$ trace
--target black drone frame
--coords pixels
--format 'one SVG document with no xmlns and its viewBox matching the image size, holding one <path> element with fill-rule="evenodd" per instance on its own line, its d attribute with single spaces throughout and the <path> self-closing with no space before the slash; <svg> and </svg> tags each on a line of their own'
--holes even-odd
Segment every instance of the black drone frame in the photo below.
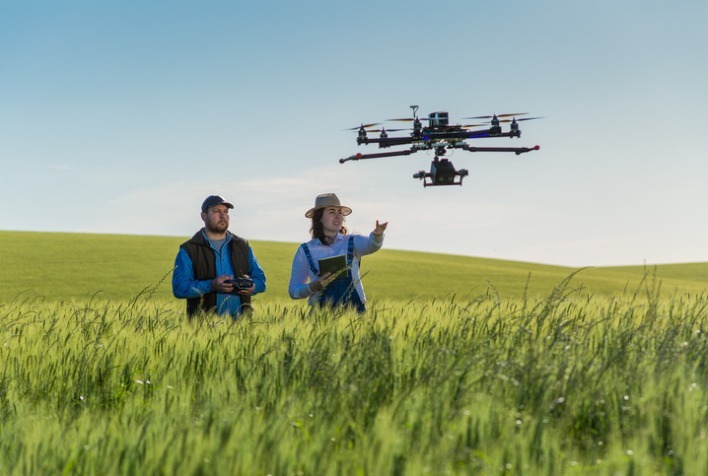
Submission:
<svg viewBox="0 0 708 476">
<path fill-rule="evenodd" d="M 491 118 L 491 128 L 480 130 L 470 131 L 459 125 L 448 125 L 447 112 L 431 113 L 428 118 L 418 118 L 416 114 L 418 106 L 412 106 L 414 118 L 393 120 L 413 120 L 413 132 L 407 137 L 389 137 L 385 129 L 381 129 L 379 138 L 368 138 L 367 128 L 377 124 L 362 124 L 358 129 L 357 145 L 378 144 L 379 148 L 384 148 L 412 144 L 412 148 L 397 151 L 365 154 L 359 153 L 346 158 L 339 159 L 340 164 L 351 161 L 410 155 L 423 150 L 435 150 L 435 156 L 431 164 L 430 172 L 421 171 L 413 175 L 413 178 L 422 179 L 424 186 L 462 185 L 462 180 L 469 172 L 464 169 L 456 170 L 451 162 L 443 157 L 449 149 L 459 149 L 471 152 L 512 152 L 517 155 L 540 149 L 539 145 L 532 147 L 472 147 L 464 141 L 471 139 L 506 137 L 511 138 L 519 138 L 521 133 L 517 119 L 511 119 L 510 132 L 502 132 L 499 117 L 512 116 L 512 114 L 483 116 L 477 118 Z M 429 121 L 429 126 L 423 127 L 421 121 Z M 520 120 L 537 119 L 538 118 L 528 118 Z M 401 129 L 390 129 L 389 132 Z"/>
</svg>

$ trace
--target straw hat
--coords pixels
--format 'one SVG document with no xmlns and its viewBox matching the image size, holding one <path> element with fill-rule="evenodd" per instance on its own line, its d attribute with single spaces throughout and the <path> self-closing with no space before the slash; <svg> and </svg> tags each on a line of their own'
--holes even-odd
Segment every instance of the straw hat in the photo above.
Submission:
<svg viewBox="0 0 708 476">
<path fill-rule="evenodd" d="M 335 193 L 326 193 L 317 196 L 315 200 L 315 206 L 306 212 L 305 216 L 308 218 L 312 218 L 316 210 L 323 208 L 329 207 L 333 207 L 340 208 L 345 216 L 352 213 L 352 209 L 348 207 L 341 205 L 339 200 Z"/>
</svg>

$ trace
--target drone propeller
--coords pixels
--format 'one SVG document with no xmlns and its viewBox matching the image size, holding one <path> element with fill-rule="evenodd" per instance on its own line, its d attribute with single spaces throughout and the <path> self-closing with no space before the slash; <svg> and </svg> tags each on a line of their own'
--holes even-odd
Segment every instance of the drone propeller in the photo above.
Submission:
<svg viewBox="0 0 708 476">
<path fill-rule="evenodd" d="M 364 130 L 368 133 L 372 133 L 389 132 L 393 132 L 411 130 L 405 128 L 401 129 L 397 128 L 390 129 L 386 129 L 382 128 L 383 129 L 366 129 Z"/>
<path fill-rule="evenodd" d="M 538 119 L 542 119 L 544 117 L 532 117 L 528 118 L 523 118 L 515 119 L 517 118 L 511 119 L 504 119 L 499 121 L 499 122 L 504 123 L 514 122 L 514 121 L 518 122 L 532 120 Z"/>
<path fill-rule="evenodd" d="M 389 121 L 408 122 L 415 121 L 416 118 L 395 118 L 393 119 L 388 119 L 385 121 Z M 418 118 L 418 120 L 422 121 L 426 121 L 430 119 L 428 118 Z"/>
<path fill-rule="evenodd" d="M 381 123 L 371 123 L 369 124 L 362 124 L 359 126 L 354 127 L 346 129 L 344 130 L 358 130 L 362 128 L 366 129 L 366 128 L 375 126 Z"/>
<path fill-rule="evenodd" d="M 472 124 L 462 125 L 459 127 L 464 128 L 483 127 L 487 127 L 490 125 L 487 123 L 483 123 L 481 124 Z"/>
<path fill-rule="evenodd" d="M 498 118 L 507 117 L 518 116 L 527 114 L 529 113 L 508 113 L 506 114 L 499 114 L 482 116 L 468 117 L 462 118 L 465 119 L 492 119 L 496 116 Z"/>
</svg>

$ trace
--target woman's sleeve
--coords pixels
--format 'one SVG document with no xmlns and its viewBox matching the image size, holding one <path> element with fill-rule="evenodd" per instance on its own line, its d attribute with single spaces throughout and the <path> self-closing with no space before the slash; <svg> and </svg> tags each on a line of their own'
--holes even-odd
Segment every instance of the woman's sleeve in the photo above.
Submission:
<svg viewBox="0 0 708 476">
<path fill-rule="evenodd" d="M 384 235 L 377 236 L 371 233 L 367 236 L 363 235 L 354 235 L 354 244 L 355 254 L 358 256 L 362 256 L 376 252 L 382 247 L 384 239 Z"/>
<path fill-rule="evenodd" d="M 311 294 L 309 287 L 309 266 L 304 252 L 301 245 L 296 252 L 293 259 L 292 266 L 291 275 L 288 290 L 289 294 L 292 299 L 300 299 L 309 297 Z"/>
</svg>

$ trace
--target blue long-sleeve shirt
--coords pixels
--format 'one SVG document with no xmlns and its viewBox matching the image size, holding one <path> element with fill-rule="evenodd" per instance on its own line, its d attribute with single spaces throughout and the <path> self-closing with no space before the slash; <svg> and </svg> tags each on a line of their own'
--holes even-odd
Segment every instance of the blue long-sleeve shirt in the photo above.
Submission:
<svg viewBox="0 0 708 476">
<path fill-rule="evenodd" d="M 196 280 L 192 262 L 188 253 L 181 247 L 175 259 L 175 267 L 173 273 L 172 284 L 174 296 L 178 298 L 194 298 L 214 292 L 211 283 L 211 279 L 205 280 Z M 227 232 L 227 239 L 218 251 L 210 241 L 210 245 L 215 254 L 216 277 L 224 275 L 234 277 L 234 272 L 231 262 L 231 256 L 229 244 L 232 235 Z M 239 294 L 217 293 L 216 307 L 215 312 L 219 314 L 228 314 L 236 318 L 240 312 L 241 300 Z M 248 252 L 248 275 L 254 282 L 255 289 L 252 295 L 266 291 L 266 276 L 249 245 Z"/>
</svg>

